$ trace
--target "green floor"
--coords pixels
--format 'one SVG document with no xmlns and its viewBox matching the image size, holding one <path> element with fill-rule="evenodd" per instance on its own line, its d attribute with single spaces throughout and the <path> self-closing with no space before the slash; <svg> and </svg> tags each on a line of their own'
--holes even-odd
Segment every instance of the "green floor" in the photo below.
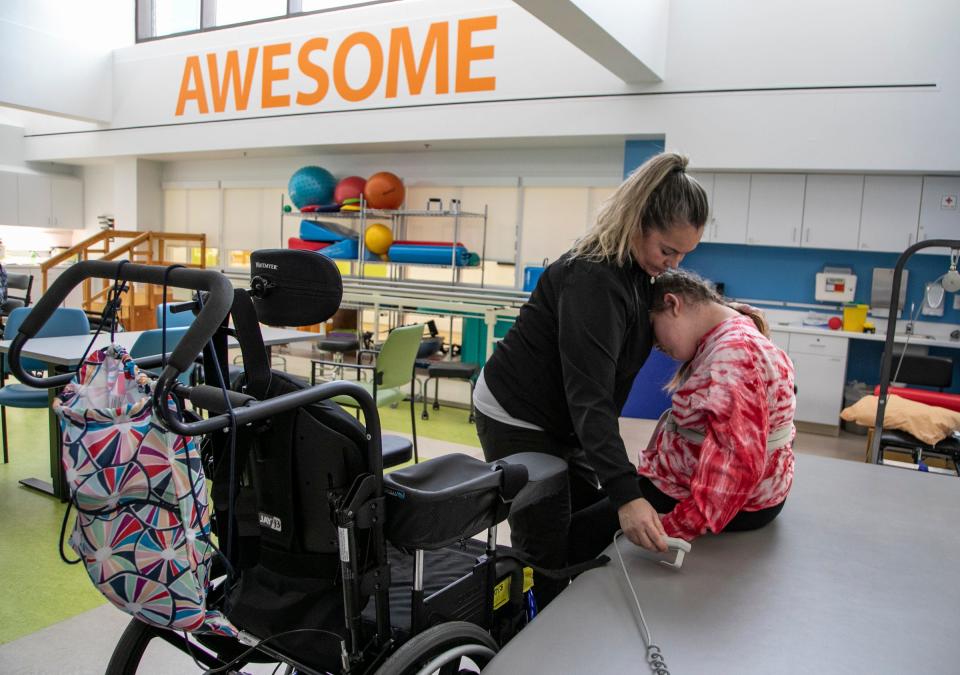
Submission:
<svg viewBox="0 0 960 675">
<path fill-rule="evenodd" d="M 46 410 L 7 409 L 10 450 L 10 464 L 0 464 L 0 566 L 4 581 L 0 606 L 0 644 L 14 640 L 44 627 L 79 614 L 105 602 L 90 582 L 82 566 L 63 564 L 57 551 L 59 531 L 65 507 L 56 500 L 20 486 L 17 480 L 27 477 L 49 478 L 49 463 L 47 449 Z M 418 436 L 475 446 L 479 445 L 474 426 L 468 423 L 466 410 L 444 407 L 439 411 L 430 411 L 431 419 L 424 421 L 420 419 L 418 406 L 417 421 Z M 385 430 L 410 433 L 409 404 L 402 404 L 396 409 L 381 410 L 382 425 Z"/>
</svg>

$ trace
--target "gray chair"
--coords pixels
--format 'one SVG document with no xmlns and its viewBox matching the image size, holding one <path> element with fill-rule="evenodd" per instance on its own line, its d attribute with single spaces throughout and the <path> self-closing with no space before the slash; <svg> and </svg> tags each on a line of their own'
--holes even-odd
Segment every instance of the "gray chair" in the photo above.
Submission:
<svg viewBox="0 0 960 675">
<path fill-rule="evenodd" d="M 7 317 L 15 309 L 21 307 L 28 307 L 31 303 L 31 295 L 33 280 L 33 275 L 27 274 L 9 273 L 7 277 L 7 297 L 0 305 L 0 317 Z M 13 293 L 10 291 L 20 291 L 20 293 Z"/>
</svg>

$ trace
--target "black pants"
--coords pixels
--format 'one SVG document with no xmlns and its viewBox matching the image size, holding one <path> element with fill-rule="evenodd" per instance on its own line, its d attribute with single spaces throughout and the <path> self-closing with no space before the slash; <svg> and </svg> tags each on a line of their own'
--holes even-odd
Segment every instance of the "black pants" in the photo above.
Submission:
<svg viewBox="0 0 960 675">
<path fill-rule="evenodd" d="M 570 529 L 569 557 L 572 564 L 593 558 L 611 543 L 613 535 L 619 528 L 619 521 L 616 509 L 606 498 L 574 514 Z M 785 501 L 775 506 L 756 511 L 740 511 L 723 530 L 725 532 L 754 530 L 762 528 L 776 518 L 782 509 Z M 648 478 L 638 475 L 639 484 L 644 497 L 658 513 L 664 514 L 672 511 L 679 502 L 658 489 Z"/>
<path fill-rule="evenodd" d="M 506 425 L 476 411 L 476 426 L 486 460 L 492 461 L 521 452 L 540 452 L 563 458 L 568 464 L 568 490 L 509 515 L 512 546 L 545 568 L 558 569 L 567 566 L 569 557 L 568 549 L 571 519 L 575 514 L 607 499 L 581 449 L 565 445 L 544 432 Z M 534 582 L 535 595 L 540 609 L 549 603 L 567 584 L 535 575 Z M 594 557 L 578 551 L 575 556 L 579 560 L 587 560 Z"/>
</svg>

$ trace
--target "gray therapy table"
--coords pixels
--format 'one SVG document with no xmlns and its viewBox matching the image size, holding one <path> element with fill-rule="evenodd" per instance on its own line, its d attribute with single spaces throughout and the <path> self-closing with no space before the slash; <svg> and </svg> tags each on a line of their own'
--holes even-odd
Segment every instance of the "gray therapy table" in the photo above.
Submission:
<svg viewBox="0 0 960 675">
<path fill-rule="evenodd" d="M 960 561 L 960 482 L 956 478 L 798 454 L 794 486 L 780 517 L 764 530 L 702 537 L 695 541 L 680 570 L 672 570 L 637 555 L 632 544 L 621 538 L 620 545 L 648 624 L 672 674 L 887 673 L 960 673 L 960 591 L 954 570 Z M 612 563 L 580 576 L 482 672 L 486 675 L 515 675 L 525 673 L 650 673 L 629 592 L 614 551 L 608 548 Z"/>
</svg>

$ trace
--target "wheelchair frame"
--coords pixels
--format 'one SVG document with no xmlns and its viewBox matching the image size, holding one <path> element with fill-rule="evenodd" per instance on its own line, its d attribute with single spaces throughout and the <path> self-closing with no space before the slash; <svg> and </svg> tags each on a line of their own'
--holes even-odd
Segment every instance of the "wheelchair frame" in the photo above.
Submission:
<svg viewBox="0 0 960 675">
<path fill-rule="evenodd" d="M 340 672 L 391 675 L 417 671 L 425 664 L 440 667 L 442 673 L 457 672 L 443 659 L 470 656 L 481 666 L 527 622 L 523 569 L 518 562 L 497 558 L 496 523 L 488 529 L 484 554 L 478 558 L 470 572 L 427 598 L 424 592 L 424 550 L 415 550 L 410 634 L 401 642 L 390 623 L 389 602 L 390 572 L 384 523 L 386 518 L 379 418 L 374 400 L 365 390 L 349 382 L 330 382 L 262 400 L 230 391 L 230 411 L 218 410 L 215 402 L 223 399 L 224 390 L 206 385 L 186 386 L 176 380 L 202 350 L 204 373 L 227 373 L 227 321 L 233 306 L 234 288 L 220 272 L 85 260 L 69 268 L 38 301 L 10 348 L 11 369 L 20 380 L 35 387 L 58 387 L 70 381 L 71 374 L 38 378 L 22 370 L 20 358 L 22 348 L 72 289 L 90 277 L 160 284 L 207 293 L 196 320 L 171 355 L 153 390 L 155 404 L 172 395 L 209 411 L 208 418 L 187 422 L 172 414 L 166 405 L 154 405 L 166 427 L 178 435 L 208 435 L 210 453 L 226 452 L 228 436 L 232 416 L 235 429 L 319 401 L 346 394 L 355 399 L 364 414 L 368 473 L 358 474 L 333 511 L 338 534 L 345 628 L 340 647 Z M 328 672 L 330 663 L 320 670 L 268 644 L 275 636 L 253 636 L 242 631 L 238 639 L 208 634 L 194 634 L 201 651 L 185 636 L 132 619 L 118 643 L 106 673 L 134 673 L 150 640 L 160 638 L 185 652 L 196 662 L 219 672 L 265 658 L 304 673 Z M 372 531 L 372 565 L 360 569 L 356 533 L 358 527 Z M 375 618 L 372 632 L 363 623 L 362 598 L 374 598 Z M 224 602 L 226 593 L 222 584 L 207 596 L 210 607 Z M 137 360 L 141 368 L 160 365 L 161 356 Z M 507 586 L 508 601 L 495 607 L 494 592 L 502 597 Z M 507 611 L 497 614 L 502 604 Z"/>
</svg>

